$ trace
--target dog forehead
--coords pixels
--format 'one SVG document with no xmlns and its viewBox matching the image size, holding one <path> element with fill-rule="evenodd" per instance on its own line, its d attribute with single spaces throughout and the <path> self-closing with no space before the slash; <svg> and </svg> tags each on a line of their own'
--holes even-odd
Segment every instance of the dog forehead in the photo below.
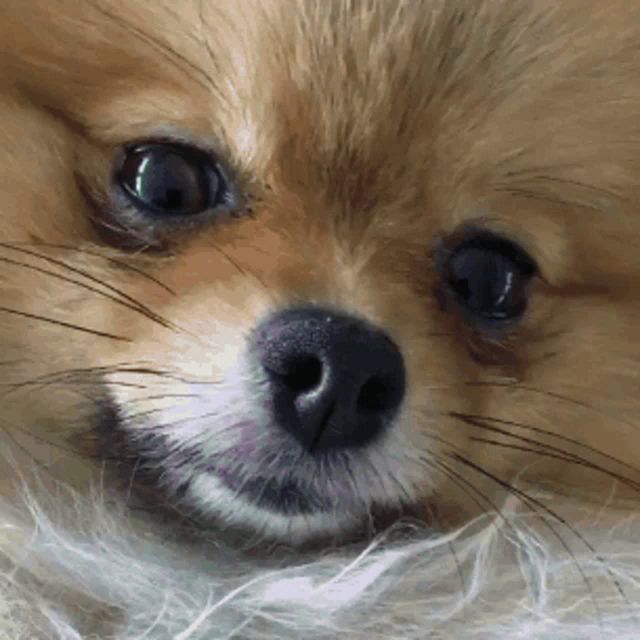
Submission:
<svg viewBox="0 0 640 640">
<path fill-rule="evenodd" d="M 462 10 L 457 3 L 426 2 L 394 3 L 382 2 L 262 3 L 235 16 L 237 30 L 250 28 L 251 38 L 235 40 L 240 43 L 232 57 L 227 85 L 234 91 L 224 99 L 239 99 L 227 122 L 233 122 L 229 137 L 238 148 L 255 150 L 254 169 L 268 171 L 276 167 L 281 178 L 310 192 L 315 184 L 331 185 L 332 197 L 355 208 L 367 207 L 367 200 L 396 195 L 400 185 L 415 184 L 433 164 L 437 138 L 446 139 L 444 111 L 453 111 L 442 102 L 442 96 L 464 81 L 465 70 L 482 51 L 471 51 L 477 44 L 480 49 L 489 45 L 473 41 L 471 25 L 479 19 L 474 10 Z M 481 118 L 484 114 L 476 108 L 473 117 Z M 464 94 L 465 88 L 458 86 L 457 91 Z"/>
</svg>

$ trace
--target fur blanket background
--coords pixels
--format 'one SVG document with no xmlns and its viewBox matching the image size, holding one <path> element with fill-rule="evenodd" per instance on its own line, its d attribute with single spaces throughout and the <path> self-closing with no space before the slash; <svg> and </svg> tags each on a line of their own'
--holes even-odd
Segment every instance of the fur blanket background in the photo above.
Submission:
<svg viewBox="0 0 640 640">
<path fill-rule="evenodd" d="M 112 638 L 132 640 L 244 638 L 260 640 L 290 638 L 344 638 L 363 639 L 402 638 L 535 639 L 582 640 L 594 638 L 637 639 L 640 635 L 640 555 L 636 549 L 640 526 L 637 520 L 621 520 L 616 527 L 605 526 L 597 514 L 589 514 L 589 523 L 572 532 L 561 523 L 516 513 L 514 504 L 506 504 L 501 517 L 482 519 L 448 536 L 436 536 L 417 526 L 396 526 L 365 547 L 354 547 L 306 557 L 292 552 L 275 553 L 268 562 L 234 550 L 220 541 L 184 543 L 166 538 L 145 516 L 112 508 L 98 491 L 85 498 L 60 488 L 59 493 L 46 495 L 23 492 L 21 505 L 2 503 L 0 637 L 7 640 Z"/>
</svg>

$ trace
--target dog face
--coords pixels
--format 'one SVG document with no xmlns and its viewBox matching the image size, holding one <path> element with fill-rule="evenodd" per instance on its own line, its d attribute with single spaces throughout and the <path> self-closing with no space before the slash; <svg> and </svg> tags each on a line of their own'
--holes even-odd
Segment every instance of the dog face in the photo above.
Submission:
<svg viewBox="0 0 640 640">
<path fill-rule="evenodd" d="M 634 423 L 638 402 L 640 243 L 640 137 L 635 110 L 640 98 L 637 10 L 622 2 L 399 2 L 106 2 L 9 1 L 0 27 L 2 200 L 0 346 L 3 361 L 5 429 L 68 480 L 80 474 L 81 459 L 104 459 L 126 472 L 126 480 L 152 487 L 181 510 L 291 541 L 338 533 L 382 510 L 424 505 L 443 524 L 491 509 L 522 475 L 600 500 L 617 480 L 619 496 L 635 487 L 640 446 Z M 70 444 L 83 454 L 70 463 Z"/>
</svg>

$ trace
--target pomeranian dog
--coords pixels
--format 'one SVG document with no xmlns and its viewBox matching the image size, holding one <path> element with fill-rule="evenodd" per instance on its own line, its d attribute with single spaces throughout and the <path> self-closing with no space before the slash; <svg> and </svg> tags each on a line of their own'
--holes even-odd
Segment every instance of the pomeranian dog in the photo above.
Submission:
<svg viewBox="0 0 640 640">
<path fill-rule="evenodd" d="M 637 638 L 640 621 L 640 559 L 636 549 L 640 452 L 640 5 L 629 1 L 463 0 L 4 0 L 0 14 L 0 321 L 2 452 L 0 523 L 0 636 L 8 638 Z"/>
</svg>

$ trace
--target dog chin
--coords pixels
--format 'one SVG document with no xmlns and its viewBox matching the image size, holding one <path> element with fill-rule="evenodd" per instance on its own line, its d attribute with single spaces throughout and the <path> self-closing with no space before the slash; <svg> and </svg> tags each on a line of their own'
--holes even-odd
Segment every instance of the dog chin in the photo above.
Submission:
<svg viewBox="0 0 640 640">
<path fill-rule="evenodd" d="M 335 538 L 346 536 L 361 527 L 367 516 L 367 511 L 363 505 L 353 509 L 335 509 L 330 511 L 314 508 L 304 493 L 295 492 L 289 501 L 283 496 L 268 498 L 269 482 L 257 480 L 265 485 L 259 495 L 249 495 L 248 491 L 234 491 L 218 476 L 212 473 L 197 473 L 193 477 L 182 498 L 202 519 L 225 523 L 226 527 L 255 532 L 256 537 L 298 545 L 317 539 L 330 537 Z"/>
<path fill-rule="evenodd" d="M 396 518 L 425 494 L 406 487 L 400 496 L 398 487 L 391 488 L 392 483 L 406 481 L 384 474 L 387 470 L 382 468 L 373 473 L 376 461 L 384 459 L 384 451 L 394 445 L 384 442 L 359 452 L 332 452 L 314 455 L 282 437 L 263 441 L 262 446 L 246 449 L 241 440 L 205 457 L 197 455 L 182 442 L 178 445 L 175 437 L 164 440 L 154 432 L 151 446 L 146 437 L 126 440 L 127 454 L 119 453 L 117 466 L 125 470 L 124 485 L 144 494 L 148 488 L 155 497 L 160 492 L 169 503 L 190 517 L 204 531 L 213 527 L 219 530 L 242 531 L 259 539 L 297 545 L 329 538 L 333 540 L 348 538 L 356 531 L 373 526 L 374 514 L 393 512 Z M 254 423 L 233 424 L 237 433 L 253 434 Z M 130 469 L 121 462 L 129 456 L 137 461 Z"/>
</svg>

